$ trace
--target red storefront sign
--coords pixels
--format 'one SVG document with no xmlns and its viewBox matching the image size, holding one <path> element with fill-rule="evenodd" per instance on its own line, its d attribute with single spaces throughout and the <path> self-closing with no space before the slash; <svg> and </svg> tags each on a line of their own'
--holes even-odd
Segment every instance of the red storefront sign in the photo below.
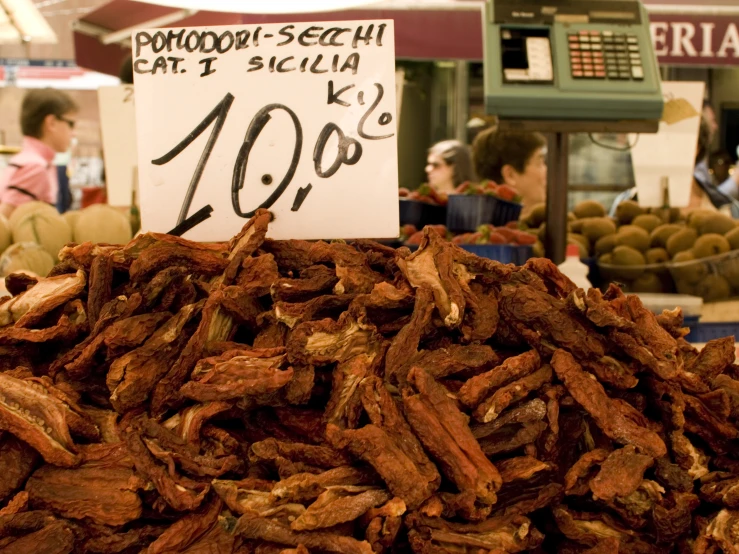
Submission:
<svg viewBox="0 0 739 554">
<path fill-rule="evenodd" d="M 662 15 L 650 15 L 650 29 L 656 55 L 661 64 L 676 64 L 698 66 L 739 65 L 739 23 L 736 18 L 704 15 L 696 16 Z"/>
</svg>

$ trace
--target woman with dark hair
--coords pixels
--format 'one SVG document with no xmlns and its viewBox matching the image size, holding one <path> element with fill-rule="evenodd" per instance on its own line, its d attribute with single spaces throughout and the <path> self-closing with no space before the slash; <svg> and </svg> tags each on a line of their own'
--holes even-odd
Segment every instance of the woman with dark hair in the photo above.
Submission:
<svg viewBox="0 0 739 554">
<path fill-rule="evenodd" d="M 448 140 L 437 143 L 428 150 L 427 164 L 425 169 L 429 184 L 437 192 L 448 194 L 453 193 L 456 187 L 465 182 L 474 180 L 470 150 L 467 146 L 456 140 Z"/>
</svg>

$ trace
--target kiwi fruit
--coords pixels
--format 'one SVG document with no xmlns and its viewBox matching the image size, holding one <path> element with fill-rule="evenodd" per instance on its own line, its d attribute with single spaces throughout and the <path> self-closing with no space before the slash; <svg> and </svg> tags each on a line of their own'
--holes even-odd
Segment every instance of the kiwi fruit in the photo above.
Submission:
<svg viewBox="0 0 739 554">
<path fill-rule="evenodd" d="M 611 265 L 613 264 L 612 253 L 609 252 L 600 256 L 599 255 L 598 262 L 602 264 Z"/>
<path fill-rule="evenodd" d="M 696 259 L 704 258 L 721 254 L 728 252 L 731 248 L 729 241 L 723 236 L 719 234 L 709 233 L 701 236 L 697 239 L 692 249 L 692 252 Z"/>
<path fill-rule="evenodd" d="M 725 260 L 721 265 L 721 275 L 724 276 L 735 291 L 739 290 L 739 259 L 733 258 L 735 259 Z"/>
<path fill-rule="evenodd" d="M 680 221 L 683 219 L 682 214 L 680 208 L 662 208 L 654 207 L 648 209 L 648 213 L 653 214 L 658 216 L 662 219 L 664 223 L 675 223 Z"/>
<path fill-rule="evenodd" d="M 650 233 L 655 229 L 664 223 L 661 218 L 654 214 L 642 214 L 637 216 L 632 220 L 631 224 L 642 228 Z"/>
<path fill-rule="evenodd" d="M 675 287 L 678 294 L 690 295 L 692 296 L 696 295 L 695 285 L 691 284 L 679 279 L 675 279 Z"/>
<path fill-rule="evenodd" d="M 584 200 L 576 205 L 573 210 L 574 215 L 579 219 L 594 217 L 603 217 L 606 215 L 606 211 L 604 207 L 601 203 L 594 200 Z"/>
<path fill-rule="evenodd" d="M 650 241 L 648 232 L 640 227 L 633 225 L 625 225 L 619 229 L 616 235 L 616 246 L 628 246 L 644 253 L 649 247 Z"/>
<path fill-rule="evenodd" d="M 575 233 L 568 233 L 568 241 L 573 240 L 578 242 L 584 249 L 586 253 L 586 257 L 588 257 L 590 249 L 590 242 L 587 237 L 581 234 Z"/>
<path fill-rule="evenodd" d="M 673 260 L 676 254 L 692 249 L 698 237 L 698 234 L 696 230 L 692 228 L 685 228 L 671 235 L 666 242 L 666 249 Z"/>
<path fill-rule="evenodd" d="M 537 240 L 537 242 L 533 245 L 532 249 L 532 253 L 534 257 L 545 257 L 545 251 L 543 243 L 541 241 Z"/>
<path fill-rule="evenodd" d="M 645 254 L 646 264 L 662 264 L 670 261 L 670 257 L 666 249 L 662 248 L 650 248 Z"/>
<path fill-rule="evenodd" d="M 697 262 L 692 252 L 690 250 L 677 253 L 673 258 L 672 262 L 679 265 L 671 267 L 671 271 L 675 279 L 689 285 L 695 285 L 708 275 L 708 269 L 704 263 Z"/>
<path fill-rule="evenodd" d="M 583 226 L 586 220 L 580 219 L 573 221 L 569 224 L 568 229 L 570 232 L 575 233 L 581 233 L 582 231 Z"/>
<path fill-rule="evenodd" d="M 545 222 L 546 218 L 546 203 L 539 203 L 532 207 L 528 215 L 525 219 L 525 223 L 531 228 L 538 228 L 541 224 Z"/>
<path fill-rule="evenodd" d="M 731 287 L 728 281 L 723 276 L 715 274 L 708 275 L 696 285 L 695 289 L 697 295 L 702 297 L 707 302 L 712 302 L 727 299 L 731 293 Z"/>
<path fill-rule="evenodd" d="M 736 227 L 724 235 L 728 241 L 732 250 L 736 250 L 739 249 L 739 227 Z"/>
<path fill-rule="evenodd" d="M 644 213 L 646 211 L 638 205 L 638 203 L 632 200 L 627 200 L 618 204 L 616 211 L 616 218 L 621 225 L 626 225 L 631 223 L 635 217 Z"/>
<path fill-rule="evenodd" d="M 632 280 L 639 278 L 644 272 L 644 266 L 646 262 L 644 255 L 638 250 L 632 247 L 623 245 L 620 245 L 615 247 L 611 254 L 612 258 L 612 264 L 619 267 L 613 269 L 614 276 L 619 279 Z"/>
<path fill-rule="evenodd" d="M 684 226 L 676 224 L 663 224 L 653 230 L 650 235 L 650 247 L 655 248 L 664 248 L 670 236 L 684 228 Z"/>
<path fill-rule="evenodd" d="M 645 272 L 645 273 L 633 281 L 630 288 L 632 292 L 641 293 L 661 293 L 664 289 L 663 284 L 658 275 L 652 272 Z"/>
<path fill-rule="evenodd" d="M 610 253 L 616 245 L 616 234 L 611 234 L 602 237 L 595 242 L 594 248 L 594 252 L 596 256 L 600 256 L 607 253 Z"/>
<path fill-rule="evenodd" d="M 588 238 L 591 244 L 593 244 L 603 237 L 616 233 L 616 225 L 610 218 L 590 218 L 583 221 L 581 232 L 584 235 Z"/>
<path fill-rule="evenodd" d="M 736 228 L 734 220 L 730 217 L 722 213 L 718 213 L 714 212 L 712 216 L 705 219 L 698 230 L 701 235 L 714 234 L 724 235 L 732 230 Z"/>
<path fill-rule="evenodd" d="M 706 221 L 711 218 L 716 216 L 718 212 L 711 210 L 697 209 L 690 212 L 687 219 L 688 226 L 694 229 L 700 233 L 701 230 Z"/>
</svg>

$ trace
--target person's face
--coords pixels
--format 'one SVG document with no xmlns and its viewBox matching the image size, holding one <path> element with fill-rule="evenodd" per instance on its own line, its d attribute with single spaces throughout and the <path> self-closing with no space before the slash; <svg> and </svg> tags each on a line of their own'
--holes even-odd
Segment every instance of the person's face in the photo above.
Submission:
<svg viewBox="0 0 739 554">
<path fill-rule="evenodd" d="M 453 167 L 446 162 L 442 157 L 438 155 L 430 154 L 427 159 L 427 165 L 425 169 L 429 184 L 439 190 L 453 188 Z"/>
<path fill-rule="evenodd" d="M 544 148 L 538 148 L 529 159 L 525 167 L 523 172 L 520 173 L 513 168 L 506 175 L 506 183 L 515 187 L 528 202 L 536 203 L 544 201 L 546 192 L 547 171 L 546 160 L 546 153 Z"/>
<path fill-rule="evenodd" d="M 47 143 L 57 152 L 65 152 L 69 150 L 74 136 L 74 128 L 77 122 L 77 114 L 72 111 L 61 116 L 50 115 L 45 119 L 44 138 Z"/>
</svg>

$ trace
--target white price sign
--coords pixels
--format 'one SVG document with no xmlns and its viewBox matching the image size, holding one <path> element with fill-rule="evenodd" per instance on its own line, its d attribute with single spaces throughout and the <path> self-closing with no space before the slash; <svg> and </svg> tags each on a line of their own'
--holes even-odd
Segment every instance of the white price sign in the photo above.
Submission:
<svg viewBox="0 0 739 554">
<path fill-rule="evenodd" d="M 199 219 L 198 215 L 212 211 L 212 216 L 186 231 L 184 237 L 194 240 L 217 241 L 231 238 L 258 207 L 267 208 L 276 215 L 268 234 L 275 239 L 384 238 L 398 236 L 398 201 L 395 58 L 393 21 L 366 21 L 158 29 L 134 31 L 133 40 L 142 229 L 164 233 L 176 227 L 187 228 Z"/>
<path fill-rule="evenodd" d="M 132 196 L 134 171 L 137 164 L 136 133 L 133 92 L 134 88 L 131 84 L 112 87 L 99 87 L 98 94 L 102 139 L 106 178 L 107 202 L 113 206 L 131 206 Z"/>
</svg>

